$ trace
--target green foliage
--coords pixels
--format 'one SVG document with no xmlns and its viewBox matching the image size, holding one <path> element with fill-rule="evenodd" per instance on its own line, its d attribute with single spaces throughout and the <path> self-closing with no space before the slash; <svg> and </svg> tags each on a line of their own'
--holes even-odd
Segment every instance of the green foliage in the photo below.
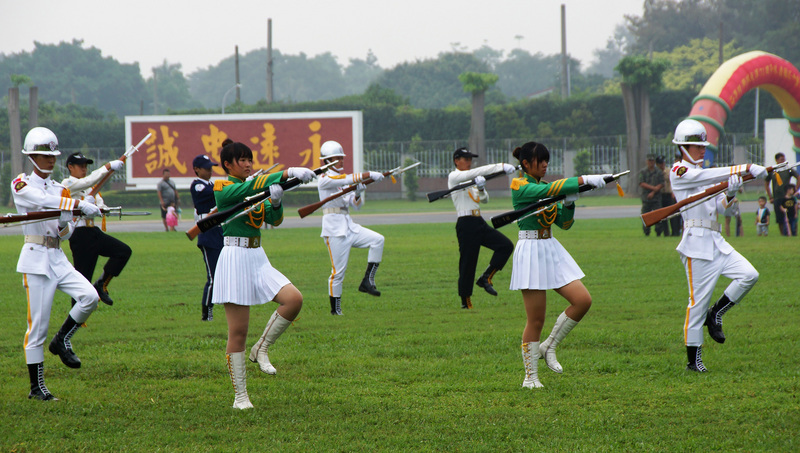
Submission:
<svg viewBox="0 0 800 453">
<path fill-rule="evenodd" d="M 456 103 L 463 99 L 467 99 L 457 76 L 465 72 L 489 73 L 490 69 L 487 64 L 477 59 L 474 55 L 460 52 L 439 54 L 439 58 L 400 64 L 393 68 L 384 72 L 377 81 L 380 85 L 391 89 L 401 96 L 406 97 L 410 100 L 411 105 L 422 108 L 442 108 Z"/>
<path fill-rule="evenodd" d="M 32 86 L 32 80 L 28 75 L 11 74 L 10 77 L 12 86 L 16 88 L 22 85 Z"/>
<path fill-rule="evenodd" d="M 688 45 L 678 47 L 669 52 L 657 52 L 653 54 L 654 58 L 668 61 L 670 65 L 663 75 L 664 88 L 668 90 L 690 90 L 699 92 L 714 72 L 718 69 L 719 41 L 704 38 L 692 40 Z M 723 53 L 725 61 L 741 53 L 741 49 L 732 42 L 723 45 Z"/>
<path fill-rule="evenodd" d="M 403 181 L 408 198 L 411 201 L 416 201 L 417 197 L 417 191 L 419 187 L 418 180 L 417 169 L 416 167 L 406 171 L 402 175 Z M 415 163 L 415 161 L 410 158 L 406 158 L 404 162 L 403 161 L 403 166 L 406 167 Z M 417 135 L 416 139 L 420 139 Z M 414 145 L 412 141 L 412 149 Z"/>
<path fill-rule="evenodd" d="M 622 76 L 622 82 L 631 85 L 643 85 L 649 93 L 660 91 L 663 86 L 663 82 L 662 78 L 664 73 L 670 66 L 670 62 L 663 59 L 651 59 L 647 57 L 639 55 L 625 56 L 615 68 Z"/>
<path fill-rule="evenodd" d="M 464 92 L 473 94 L 480 93 L 484 93 L 497 82 L 499 77 L 495 74 L 470 72 L 464 72 L 458 76 L 458 80 L 462 83 Z"/>
<path fill-rule="evenodd" d="M 704 359 L 711 372 L 700 375 L 686 372 L 681 332 L 687 297 L 685 274 L 671 239 L 657 242 L 642 236 L 639 219 L 577 220 L 572 229 L 555 233 L 581 267 L 594 303 L 589 313 L 558 347 L 564 374 L 554 374 L 540 361 L 541 390 L 520 388 L 524 376 L 519 347 L 525 316 L 519 291 L 509 291 L 510 265 L 492 278 L 500 294 L 492 298 L 476 287 L 473 310 L 461 310 L 456 291 L 458 247 L 452 222 L 426 225 L 372 225 L 387 240 L 377 282 L 383 294 L 379 299 L 357 292 L 368 251 L 354 248 L 345 282 L 342 317 L 329 316 L 326 283 L 331 263 L 317 228 L 281 228 L 263 231 L 268 258 L 305 296 L 301 315 L 268 352 L 279 373 L 269 377 L 247 362 L 247 387 L 255 409 L 243 412 L 232 410 L 233 392 L 225 363 L 226 325 L 224 311 L 217 306 L 213 322 L 200 322 L 200 302 L 205 273 L 199 250 L 180 233 L 112 233 L 135 251 L 123 273 L 109 286 L 115 306 L 100 305 L 71 341 L 84 366 L 78 370 L 67 369 L 56 357 L 45 351 L 46 386 L 62 400 L 54 404 L 26 400 L 29 383 L 21 344 L 26 328 L 25 292 L 15 268 L 21 242 L 18 235 L 0 237 L 0 281 L 6 305 L 0 316 L 0 366 L 5 372 L 0 392 L 0 451 L 158 451 L 197 452 L 231 450 L 276 451 L 702 451 L 796 451 L 798 373 L 800 334 L 798 300 L 787 296 L 786 257 L 800 255 L 800 243 L 778 236 L 756 237 L 753 224 L 745 222 L 745 236 L 730 239 L 760 272 L 759 281 L 743 302 L 725 314 L 726 344 L 706 340 Z M 276 304 L 252 307 L 247 347 L 257 340 Z M 70 309 L 69 297 L 57 291 L 49 328 L 52 336 Z M 553 291 L 548 291 L 545 336 L 567 303 Z M 484 269 L 491 255 L 483 252 L 477 268 Z M 715 298 L 729 282 L 720 280 Z M 515 238 L 513 226 L 503 233 Z"/>
<path fill-rule="evenodd" d="M 578 152 L 575 156 L 573 160 L 574 170 L 576 175 L 583 175 L 592 173 L 591 168 L 591 151 L 585 149 Z"/>
<path fill-rule="evenodd" d="M 201 103 L 193 99 L 190 93 L 188 83 L 181 70 L 181 64 L 170 64 L 164 61 L 162 65 L 153 68 L 153 76 L 147 80 L 146 89 L 148 93 L 157 92 L 158 106 L 153 106 L 153 96 L 149 103 L 152 109 L 151 113 L 163 114 L 170 110 L 185 110 L 203 107 Z"/>
</svg>

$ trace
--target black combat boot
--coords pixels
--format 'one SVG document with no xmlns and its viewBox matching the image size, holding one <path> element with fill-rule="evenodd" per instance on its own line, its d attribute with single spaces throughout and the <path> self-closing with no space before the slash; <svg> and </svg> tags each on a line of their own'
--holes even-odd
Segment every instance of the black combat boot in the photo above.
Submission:
<svg viewBox="0 0 800 453">
<path fill-rule="evenodd" d="M 113 301 L 110 297 L 108 293 L 107 287 L 109 283 L 114 276 L 106 275 L 105 270 L 100 278 L 93 284 L 96 290 L 101 301 L 109 306 L 113 305 Z"/>
<path fill-rule="evenodd" d="M 358 291 L 367 293 L 375 296 L 379 296 L 382 294 L 377 289 L 375 283 L 375 276 L 378 267 L 380 263 L 368 263 L 364 278 L 362 280 L 358 289 Z"/>
<path fill-rule="evenodd" d="M 477 281 L 476 285 L 482 288 L 491 295 L 496 296 L 498 295 L 497 291 L 493 287 L 492 279 L 493 275 L 498 271 L 491 266 L 489 266 Z"/>
<path fill-rule="evenodd" d="M 56 335 L 49 344 L 49 350 L 53 355 L 58 355 L 64 364 L 71 368 L 81 368 L 81 362 L 73 350 L 70 340 L 80 326 L 69 314 L 64 323 Z"/>
<path fill-rule="evenodd" d="M 329 296 L 330 300 L 331 311 L 331 315 L 341 315 L 343 314 L 341 310 L 341 297 L 339 297 Z"/>
<path fill-rule="evenodd" d="M 690 371 L 701 372 L 708 372 L 702 361 L 702 346 L 687 346 L 687 355 L 688 361 L 686 369 Z"/>
<path fill-rule="evenodd" d="M 43 362 L 32 364 L 27 365 L 29 373 L 31 388 L 28 398 L 31 399 L 35 399 L 45 401 L 58 401 L 58 399 L 51 394 L 45 385 L 43 374 Z"/>
<path fill-rule="evenodd" d="M 722 329 L 722 317 L 734 304 L 724 293 L 714 306 L 709 309 L 705 323 L 708 329 L 709 334 L 713 340 L 719 343 L 724 343 L 726 338 Z"/>
</svg>

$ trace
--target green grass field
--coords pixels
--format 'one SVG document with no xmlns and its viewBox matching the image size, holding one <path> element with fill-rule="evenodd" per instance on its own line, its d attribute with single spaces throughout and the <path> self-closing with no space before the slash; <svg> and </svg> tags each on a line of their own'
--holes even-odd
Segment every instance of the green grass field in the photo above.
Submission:
<svg viewBox="0 0 800 453">
<path fill-rule="evenodd" d="M 756 238 L 753 225 L 731 243 L 758 268 L 762 277 L 750 294 L 724 317 L 728 341 L 722 346 L 707 338 L 704 356 L 709 374 L 687 373 L 681 333 L 688 293 L 674 238 L 643 237 L 638 219 L 580 220 L 571 230 L 555 234 L 587 273 L 584 282 L 594 298 L 593 308 L 558 349 L 565 372 L 559 376 L 540 364 L 543 389 L 524 390 L 520 339 L 525 320 L 520 293 L 507 290 L 511 264 L 494 278 L 501 295 L 493 298 L 476 287 L 473 311 L 461 311 L 456 289 L 458 251 L 453 224 L 374 226 L 387 240 L 377 282 L 383 295 L 378 299 L 355 291 L 366 267 L 366 250 L 353 250 L 345 286 L 342 317 L 330 317 L 325 283 L 330 266 L 318 229 L 265 229 L 265 248 L 272 263 L 292 280 L 306 298 L 301 315 L 269 352 L 279 374 L 270 377 L 248 362 L 248 390 L 255 409 L 243 412 L 232 410 L 233 392 L 225 364 L 226 323 L 220 308 L 213 322 L 200 322 L 200 303 L 204 274 L 200 252 L 182 236 L 162 233 L 115 233 L 133 248 L 134 254 L 123 274 L 112 282 L 113 308 L 102 304 L 72 340 L 84 367 L 73 371 L 46 351 L 45 370 L 47 386 L 62 401 L 47 403 L 27 400 L 29 385 L 22 344 L 26 326 L 25 296 L 15 267 L 21 243 L 20 236 L 0 236 L 0 280 L 3 288 L 0 337 L 0 365 L 5 373 L 0 390 L 0 451 L 500 451 L 800 451 L 800 317 L 795 259 L 800 255 L 800 239 L 780 237 L 774 227 L 769 238 Z M 253 308 L 248 346 L 256 340 L 276 304 Z M 69 310 L 69 297 L 57 292 L 50 329 L 54 335 Z M 550 291 L 545 334 L 567 303 Z M 489 254 L 483 251 L 478 270 L 487 265 Z M 715 298 L 728 282 L 721 278 Z M 503 230 L 515 236 L 515 225 Z"/>
</svg>

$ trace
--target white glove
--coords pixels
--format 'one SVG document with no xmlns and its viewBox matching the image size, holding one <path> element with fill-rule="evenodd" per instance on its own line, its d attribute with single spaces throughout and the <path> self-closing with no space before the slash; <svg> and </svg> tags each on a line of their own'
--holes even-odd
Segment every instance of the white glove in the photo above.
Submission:
<svg viewBox="0 0 800 453">
<path fill-rule="evenodd" d="M 68 226 L 68 225 L 73 219 L 73 214 L 71 210 L 62 210 L 58 221 L 58 226 L 60 230 L 63 229 Z"/>
<path fill-rule="evenodd" d="M 606 184 L 604 177 L 608 176 L 612 176 L 609 174 L 607 175 L 584 175 L 582 176 L 584 183 L 591 185 L 596 188 L 603 188 Z"/>
<path fill-rule="evenodd" d="M 89 217 L 93 217 L 101 215 L 100 209 L 95 205 L 90 203 L 83 200 L 79 203 L 78 207 L 84 215 L 84 216 Z"/>
<path fill-rule="evenodd" d="M 374 182 L 378 182 L 384 179 L 384 175 L 382 173 L 378 172 L 370 171 L 369 174 L 370 180 L 371 178 Z"/>
<path fill-rule="evenodd" d="M 358 183 L 355 190 L 355 196 L 356 198 L 360 198 L 363 193 L 366 189 L 366 185 L 362 183 Z"/>
<path fill-rule="evenodd" d="M 478 175 L 474 180 L 476 187 L 480 190 L 484 190 L 486 181 L 485 177 Z"/>
<path fill-rule="evenodd" d="M 510 164 L 504 163 L 503 166 L 503 170 L 506 174 L 510 175 L 516 172 L 516 167 Z"/>
<path fill-rule="evenodd" d="M 731 199 L 735 197 L 741 187 L 743 183 L 742 177 L 737 174 L 729 176 L 727 192 L 727 197 Z"/>
<path fill-rule="evenodd" d="M 92 204 L 97 205 L 97 202 L 94 196 L 90 195 L 86 195 L 83 200 Z"/>
<path fill-rule="evenodd" d="M 304 183 L 306 183 L 310 181 L 316 177 L 315 173 L 311 170 L 307 168 L 303 167 L 291 167 L 287 169 L 287 175 L 289 178 L 296 177 Z"/>
<path fill-rule="evenodd" d="M 766 179 L 767 175 L 767 172 L 765 167 L 759 165 L 753 164 L 751 164 L 750 167 L 749 171 L 751 175 L 755 178 L 760 179 Z"/>
<path fill-rule="evenodd" d="M 282 198 L 284 191 L 282 187 L 278 184 L 274 184 L 269 187 L 270 195 L 270 201 L 273 208 L 280 207 Z"/>
<path fill-rule="evenodd" d="M 118 171 L 122 169 L 124 164 L 124 162 L 120 160 L 114 160 L 109 162 L 109 166 L 111 171 Z"/>
<path fill-rule="evenodd" d="M 575 194 L 571 194 L 567 195 L 563 201 L 563 205 L 566 206 L 571 206 L 573 205 L 575 201 L 579 199 L 579 195 L 580 194 L 576 193 Z"/>
</svg>

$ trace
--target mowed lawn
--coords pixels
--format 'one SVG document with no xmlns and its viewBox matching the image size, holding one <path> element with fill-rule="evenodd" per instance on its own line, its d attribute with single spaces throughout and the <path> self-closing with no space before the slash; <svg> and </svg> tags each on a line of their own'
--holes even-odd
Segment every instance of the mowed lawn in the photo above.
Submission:
<svg viewBox="0 0 800 453">
<path fill-rule="evenodd" d="M 248 388 L 255 410 L 232 410 L 233 392 L 225 364 L 226 324 L 222 308 L 211 322 L 200 322 L 200 300 L 205 273 L 199 250 L 180 233 L 111 233 L 130 245 L 135 252 L 126 270 L 109 286 L 115 306 L 101 305 L 72 341 L 84 367 L 73 371 L 46 351 L 45 370 L 47 386 L 62 401 L 47 403 L 27 400 L 29 385 L 22 344 L 26 326 L 26 296 L 15 268 L 22 237 L 0 236 L 0 301 L 0 365 L 4 374 L 0 390 L 0 451 L 587 451 L 800 451 L 800 279 L 797 275 L 800 239 L 780 237 L 774 227 L 769 238 L 756 237 L 748 215 L 745 236 L 728 240 L 761 271 L 761 279 L 745 300 L 725 315 L 726 344 L 720 345 L 707 338 L 703 356 L 710 372 L 701 375 L 686 372 L 682 330 L 688 294 L 675 238 L 643 237 L 638 218 L 578 221 L 571 230 L 554 232 L 587 274 L 583 281 L 595 299 L 591 311 L 558 348 L 564 374 L 554 374 L 540 361 L 542 389 L 524 390 L 520 338 L 525 319 L 520 293 L 508 291 L 511 263 L 493 279 L 501 295 L 493 297 L 476 287 L 471 311 L 462 310 L 456 292 L 458 252 L 453 224 L 374 226 L 386 237 L 386 246 L 376 282 L 383 294 L 379 299 L 356 291 L 366 266 L 366 250 L 353 250 L 345 284 L 342 318 L 330 316 L 325 282 L 331 266 L 318 229 L 264 229 L 265 248 L 272 263 L 298 287 L 305 297 L 302 314 L 269 352 L 279 374 L 268 376 L 248 361 Z M 257 339 L 276 304 L 252 308 L 248 348 Z M 51 337 L 67 315 L 69 297 L 57 292 L 50 327 Z M 550 291 L 545 335 L 567 303 Z M 490 253 L 482 251 L 479 272 L 486 266 Z M 729 282 L 723 277 L 717 287 L 715 299 Z M 515 241 L 515 224 L 502 229 Z"/>
</svg>

